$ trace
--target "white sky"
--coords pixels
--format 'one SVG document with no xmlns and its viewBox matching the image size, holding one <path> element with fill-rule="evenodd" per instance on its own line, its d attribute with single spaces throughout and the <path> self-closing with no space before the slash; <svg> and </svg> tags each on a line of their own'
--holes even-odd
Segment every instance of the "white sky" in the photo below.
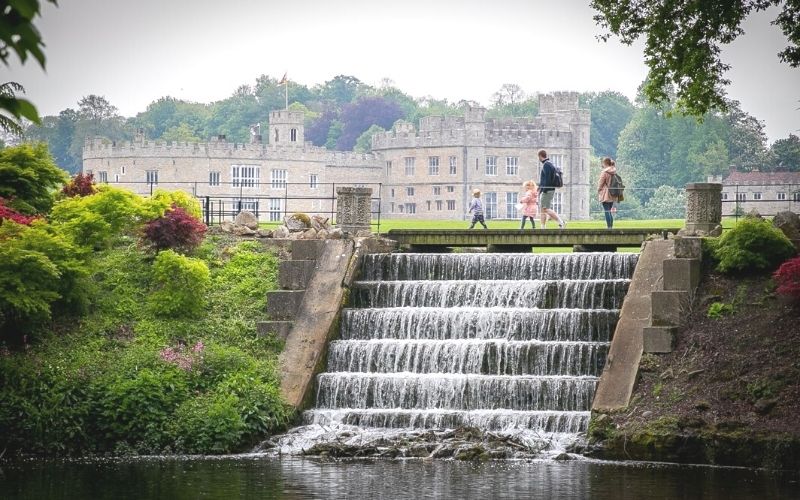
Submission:
<svg viewBox="0 0 800 500">
<path fill-rule="evenodd" d="M 23 84 L 42 115 L 51 115 L 76 104 L 83 95 L 103 95 L 126 116 L 134 116 L 154 100 L 167 95 L 191 101 L 209 102 L 226 98 L 241 84 L 252 84 L 261 73 L 279 78 L 287 71 L 291 80 L 311 86 L 343 73 L 376 86 L 383 77 L 392 79 L 398 88 L 416 97 L 427 96 L 452 100 L 469 99 L 486 104 L 503 83 L 518 83 L 526 92 L 564 90 L 591 91 L 618 90 L 632 99 L 646 74 L 641 43 L 628 47 L 613 39 L 606 43 L 595 40 L 600 32 L 587 1 L 487 0 L 245 0 L 60 0 L 57 8 L 47 3 L 37 24 L 46 43 L 47 69 L 45 73 L 31 60 L 23 68 L 15 61 L 0 81 L 14 80 Z M 777 14 L 775 10 L 750 17 L 744 26 L 747 34 L 723 51 L 723 59 L 731 65 L 729 96 L 742 102 L 743 109 L 764 122 L 770 142 L 800 131 L 800 70 L 780 64 L 776 55 L 787 43 L 778 29 L 768 24 Z"/>
</svg>

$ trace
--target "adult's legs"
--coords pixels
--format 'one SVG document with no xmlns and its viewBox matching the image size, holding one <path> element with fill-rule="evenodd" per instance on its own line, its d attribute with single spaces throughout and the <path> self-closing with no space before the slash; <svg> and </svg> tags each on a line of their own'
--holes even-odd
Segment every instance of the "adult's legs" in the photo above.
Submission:
<svg viewBox="0 0 800 500">
<path fill-rule="evenodd" d="M 609 229 L 613 228 L 613 216 L 611 210 L 613 206 L 613 202 L 602 202 L 602 207 L 603 205 L 605 219 L 607 226 Z"/>
</svg>

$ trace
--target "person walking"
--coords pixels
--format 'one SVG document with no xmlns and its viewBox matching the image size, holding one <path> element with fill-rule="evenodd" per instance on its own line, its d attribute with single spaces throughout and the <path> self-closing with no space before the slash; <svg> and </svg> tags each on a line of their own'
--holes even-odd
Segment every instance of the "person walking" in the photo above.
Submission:
<svg viewBox="0 0 800 500">
<path fill-rule="evenodd" d="M 538 151 L 538 157 L 542 165 L 538 190 L 539 194 L 539 203 L 541 227 L 545 229 L 548 216 L 557 221 L 559 228 L 564 229 L 567 223 L 551 208 L 556 186 L 556 169 L 548 157 L 545 150 Z"/>
<path fill-rule="evenodd" d="M 531 228 L 535 230 L 535 219 L 537 212 L 538 196 L 536 183 L 532 180 L 529 180 L 523 183 L 523 189 L 525 192 L 520 200 L 522 214 L 521 229 L 525 229 L 526 218 L 530 220 Z"/>
<path fill-rule="evenodd" d="M 470 204 L 469 209 L 469 213 L 473 213 L 471 224 L 468 229 L 472 229 L 478 221 L 482 225 L 484 229 L 488 229 L 486 223 L 485 225 L 484 216 L 483 203 L 480 197 L 482 192 L 478 189 L 473 189 L 473 199 Z"/>
<path fill-rule="evenodd" d="M 619 201 L 618 196 L 611 195 L 610 188 L 612 179 L 617 172 L 614 160 L 606 156 L 602 161 L 602 169 L 599 178 L 597 191 L 598 199 L 601 203 L 603 207 L 606 224 L 608 229 L 613 228 L 613 219 L 614 203 Z"/>
</svg>

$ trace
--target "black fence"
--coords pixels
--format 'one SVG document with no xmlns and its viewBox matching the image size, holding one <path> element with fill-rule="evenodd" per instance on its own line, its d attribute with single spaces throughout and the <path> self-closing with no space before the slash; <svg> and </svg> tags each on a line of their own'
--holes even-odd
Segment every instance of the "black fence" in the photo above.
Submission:
<svg viewBox="0 0 800 500">
<path fill-rule="evenodd" d="M 732 217 L 736 219 L 747 214 L 753 210 L 757 211 L 760 215 L 770 217 L 781 211 L 791 211 L 796 213 L 800 212 L 800 184 L 746 184 L 723 185 L 722 198 L 722 217 Z"/>
</svg>

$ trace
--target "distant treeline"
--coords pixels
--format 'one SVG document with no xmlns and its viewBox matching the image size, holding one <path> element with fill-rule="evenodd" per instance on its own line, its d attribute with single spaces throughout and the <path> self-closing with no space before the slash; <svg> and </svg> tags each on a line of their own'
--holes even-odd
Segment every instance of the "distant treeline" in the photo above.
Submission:
<svg viewBox="0 0 800 500">
<path fill-rule="evenodd" d="M 762 122 L 741 110 L 739 102 L 731 101 L 728 113 L 708 113 L 701 122 L 649 104 L 639 95 L 634 104 L 618 91 L 580 94 L 581 105 L 592 111 L 591 145 L 595 157 L 612 156 L 626 171 L 630 184 L 642 190 L 643 203 L 657 187 L 664 185 L 680 187 L 687 182 L 704 180 L 707 175 L 726 173 L 732 164 L 743 170 L 800 170 L 800 139 L 793 134 L 768 146 Z M 22 140 L 47 142 L 58 165 L 71 173 L 80 170 L 82 145 L 87 136 L 101 135 L 113 140 L 130 140 L 138 129 L 143 129 L 149 138 L 167 141 L 206 141 L 209 137 L 224 133 L 230 141 L 249 142 L 251 126 L 260 123 L 265 131 L 270 111 L 284 108 L 284 87 L 277 78 L 263 75 L 252 85 L 242 85 L 228 98 L 208 104 L 183 101 L 172 97 L 162 97 L 151 103 L 146 110 L 130 118 L 120 116 L 116 107 L 102 96 L 90 95 L 79 100 L 77 109 L 68 108 L 55 116 L 44 117 L 42 125 L 28 127 Z M 375 88 L 352 76 L 339 75 L 322 84 L 310 87 L 291 80 L 288 85 L 289 109 L 305 112 L 306 121 L 305 138 L 316 145 L 337 150 L 369 151 L 372 132 L 390 129 L 399 118 L 418 124 L 420 117 L 431 115 L 462 115 L 465 107 L 477 104 L 466 100 L 455 102 L 431 97 L 413 98 L 386 80 Z M 534 117 L 538 111 L 538 93 L 526 94 L 518 84 L 505 84 L 494 94 L 487 113 L 488 117 Z"/>
</svg>

